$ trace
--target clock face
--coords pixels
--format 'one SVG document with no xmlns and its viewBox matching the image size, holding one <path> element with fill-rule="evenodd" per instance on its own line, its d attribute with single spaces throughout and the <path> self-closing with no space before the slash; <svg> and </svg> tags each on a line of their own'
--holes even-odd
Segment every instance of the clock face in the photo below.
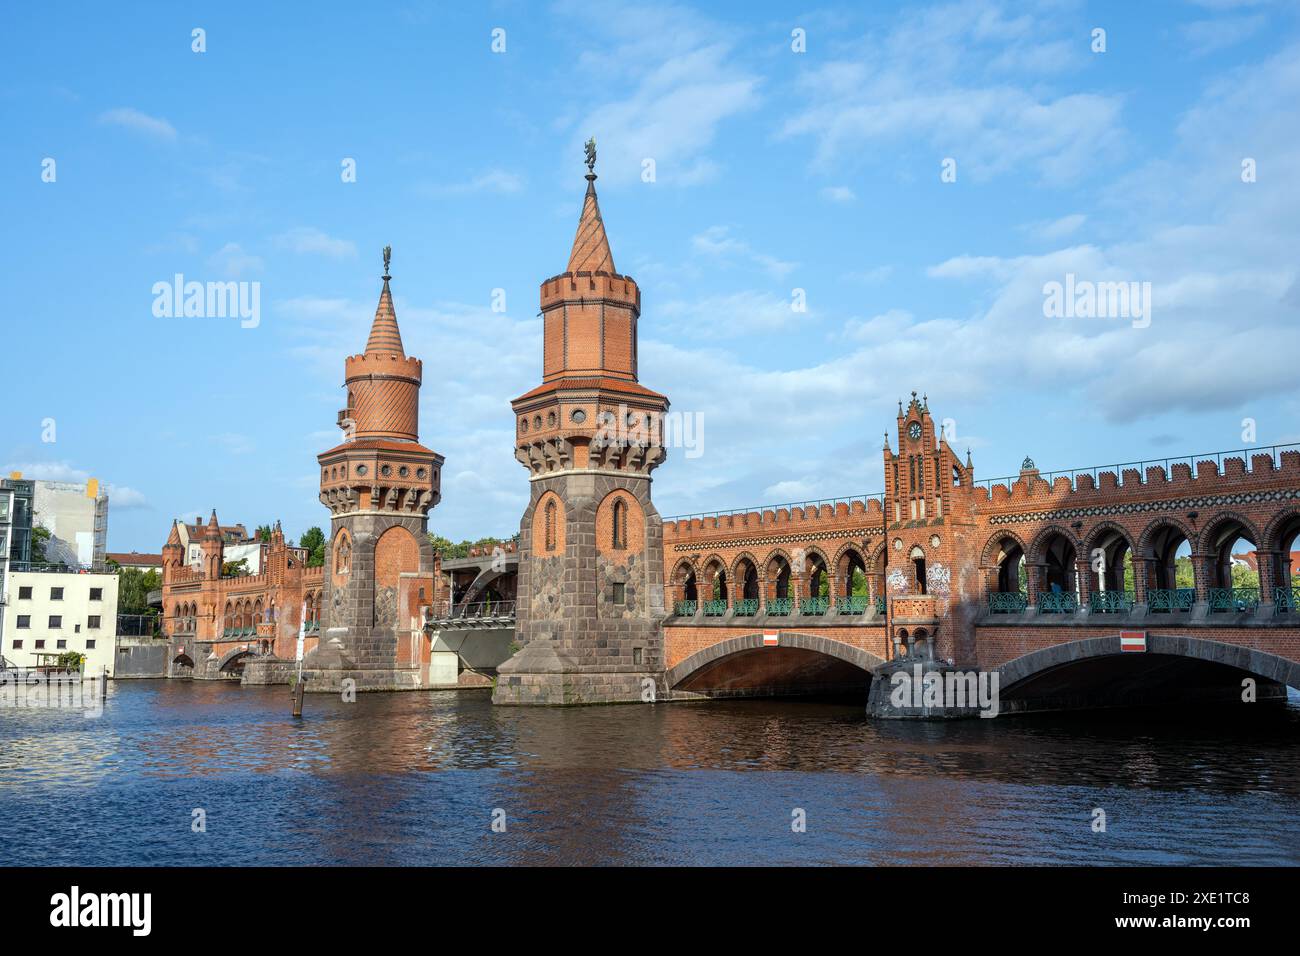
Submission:
<svg viewBox="0 0 1300 956">
<path fill-rule="evenodd" d="M 917 422 L 913 422 L 909 425 L 908 434 L 912 440 L 918 440 L 921 436 L 921 425 Z"/>
</svg>

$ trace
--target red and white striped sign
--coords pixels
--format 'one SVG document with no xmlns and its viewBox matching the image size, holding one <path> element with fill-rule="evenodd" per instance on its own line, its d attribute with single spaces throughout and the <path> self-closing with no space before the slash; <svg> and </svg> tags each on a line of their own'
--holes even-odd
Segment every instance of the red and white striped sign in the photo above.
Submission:
<svg viewBox="0 0 1300 956">
<path fill-rule="evenodd" d="M 779 642 L 779 631 L 765 631 L 763 635 L 763 642 L 764 646 L 778 646 Z"/>
<path fill-rule="evenodd" d="M 1144 631 L 1122 631 L 1120 634 L 1121 652 L 1146 652 L 1147 648 L 1146 643 L 1146 635 Z"/>
</svg>

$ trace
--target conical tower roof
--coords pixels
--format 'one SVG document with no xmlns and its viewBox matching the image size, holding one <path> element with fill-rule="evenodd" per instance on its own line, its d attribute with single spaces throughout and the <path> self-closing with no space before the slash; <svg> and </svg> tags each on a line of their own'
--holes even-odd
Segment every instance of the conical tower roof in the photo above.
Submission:
<svg viewBox="0 0 1300 956">
<path fill-rule="evenodd" d="M 379 354 L 405 357 L 404 349 L 395 313 L 389 284 L 390 280 L 389 267 L 391 246 L 384 249 L 385 268 L 381 293 L 364 354 L 371 355 Z"/>
<path fill-rule="evenodd" d="M 596 176 L 593 172 L 587 174 L 588 187 L 584 199 L 583 207 L 566 272 L 601 272 L 616 273 L 609 244 L 600 210 L 594 184 Z"/>
</svg>

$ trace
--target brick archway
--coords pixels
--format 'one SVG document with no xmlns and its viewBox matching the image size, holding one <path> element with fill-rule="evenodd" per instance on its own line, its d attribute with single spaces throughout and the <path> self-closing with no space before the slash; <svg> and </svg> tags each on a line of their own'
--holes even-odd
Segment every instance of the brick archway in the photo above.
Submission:
<svg viewBox="0 0 1300 956">
<path fill-rule="evenodd" d="M 666 686 L 671 689 L 679 685 L 703 669 L 733 655 L 753 650 L 766 649 L 763 633 L 754 633 L 728 639 L 696 652 L 667 670 L 665 677 Z M 781 632 L 779 647 L 794 648 L 814 652 L 852 665 L 868 673 L 883 664 L 884 660 L 858 647 L 828 638 L 807 634 Z"/>
</svg>

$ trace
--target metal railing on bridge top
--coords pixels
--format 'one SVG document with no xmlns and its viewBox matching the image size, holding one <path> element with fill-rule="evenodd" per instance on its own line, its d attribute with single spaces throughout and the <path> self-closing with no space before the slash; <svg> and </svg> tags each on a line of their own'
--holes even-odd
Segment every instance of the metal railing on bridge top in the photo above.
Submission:
<svg viewBox="0 0 1300 956">
<path fill-rule="evenodd" d="M 516 601 L 512 600 L 495 600 L 453 605 L 449 602 L 442 602 L 430 608 L 427 619 L 429 623 L 447 626 L 493 626 L 515 622 Z"/>
<path fill-rule="evenodd" d="M 1035 477 L 1050 484 L 1060 477 L 1069 477 L 1071 489 L 1077 489 L 1077 477 L 1089 474 L 1096 485 L 1102 472 L 1112 472 L 1122 484 L 1124 470 L 1136 470 L 1145 484 L 1147 467 L 1161 466 L 1168 478 L 1171 474 L 1171 466 L 1175 464 L 1187 464 L 1195 478 L 1197 465 L 1201 461 L 1214 461 L 1217 469 L 1222 472 L 1224 459 L 1241 458 L 1250 472 L 1251 456 L 1265 454 L 1272 456 L 1274 467 L 1280 467 L 1282 454 L 1286 452 L 1300 452 L 1300 443 L 1285 444 L 1238 449 L 1185 456 L 1151 459 L 1052 471 L 1038 472 Z M 996 484 L 1008 486 L 1021 479 L 1021 474 L 1012 476 L 977 480 L 972 486 L 992 489 Z"/>
</svg>

